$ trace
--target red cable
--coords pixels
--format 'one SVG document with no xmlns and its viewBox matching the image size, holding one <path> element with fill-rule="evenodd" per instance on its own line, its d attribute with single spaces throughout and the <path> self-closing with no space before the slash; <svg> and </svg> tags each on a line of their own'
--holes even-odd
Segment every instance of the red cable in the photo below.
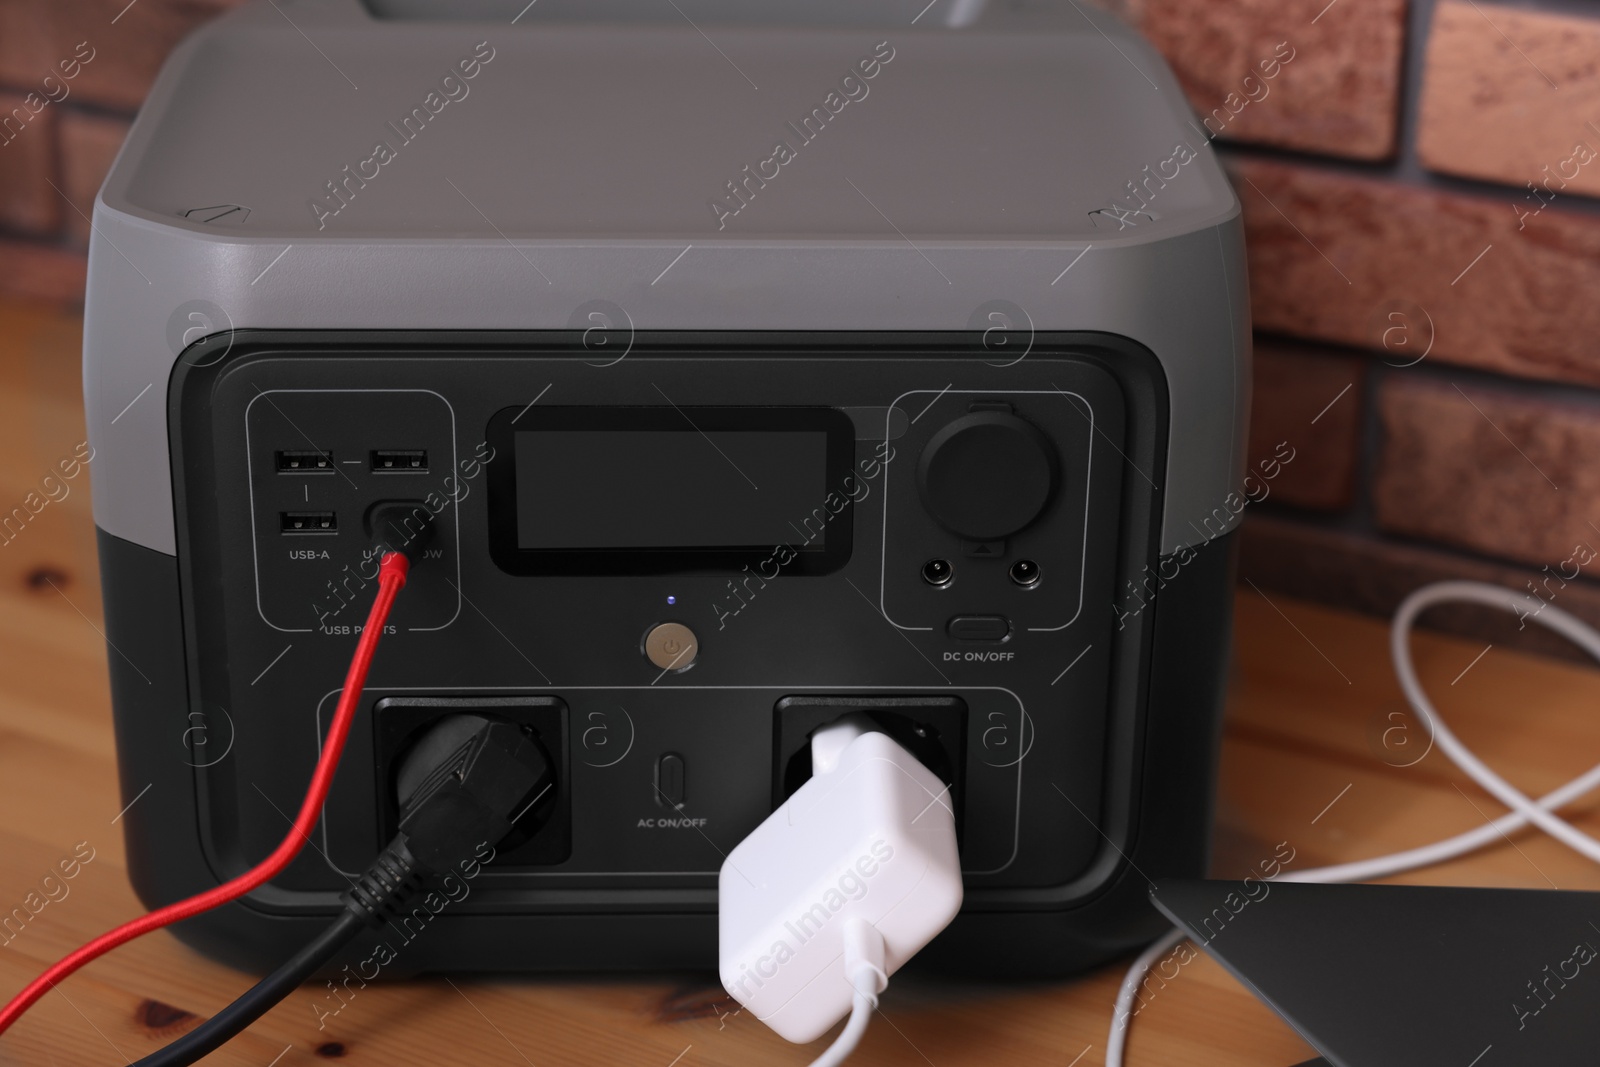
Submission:
<svg viewBox="0 0 1600 1067">
<path fill-rule="evenodd" d="M 294 827 L 271 855 L 254 868 L 214 888 L 156 910 L 113 929 L 70 953 L 46 970 L 0 1010 L 0 1034 L 56 984 L 99 956 L 141 935 L 240 898 L 280 873 L 301 850 L 317 823 L 361 697 L 368 669 L 395 597 L 406 582 L 410 562 L 403 554 L 391 552 L 381 557 L 378 591 L 354 654 L 324 746 Z"/>
</svg>

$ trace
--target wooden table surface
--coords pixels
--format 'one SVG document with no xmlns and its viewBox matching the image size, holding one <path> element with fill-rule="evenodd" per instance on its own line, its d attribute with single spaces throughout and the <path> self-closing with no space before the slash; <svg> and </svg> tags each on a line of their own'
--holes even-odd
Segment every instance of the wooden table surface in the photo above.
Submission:
<svg viewBox="0 0 1600 1067">
<path fill-rule="evenodd" d="M 1237 643 L 1222 768 L 1215 875 L 1240 878 L 1281 841 L 1291 842 L 1300 868 L 1384 853 L 1471 829 L 1503 810 L 1435 751 L 1411 766 L 1400 693 L 1390 670 L 1384 622 L 1243 589 L 1237 597 Z M 93 859 L 0 952 L 0 997 L 11 995 L 51 959 L 141 910 L 126 881 L 88 487 L 81 477 L 0 549 L 0 914 L 19 906 L 63 857 L 92 849 Z M 379 1065 L 642 1065 L 646 1067 L 805 1063 L 821 1049 L 791 1047 L 729 1002 L 710 973 L 616 978 L 489 980 L 443 977 L 365 990 L 319 1032 L 310 988 L 289 999 L 207 1063 L 286 1067 L 332 1062 Z M 905 975 L 892 984 L 853 1064 L 1003 1064 L 1093 1067 L 1102 1061 L 1120 963 L 1071 981 L 999 986 Z M 1422 677 L 1459 734 L 1526 791 L 1537 796 L 1582 772 L 1600 753 L 1600 673 L 1425 633 L 1415 643 Z M 0 1063 L 43 1067 L 126 1063 L 165 1043 L 246 988 L 251 978 L 198 956 L 162 932 L 118 950 L 67 981 L 0 1039 Z M 0 302 L 0 514 L 21 502 L 84 437 L 79 385 L 79 320 L 72 312 Z M 1143 1010 L 1131 1031 L 1130 1067 L 1287 1067 L 1312 1055 L 1305 1044 L 1214 964 L 1205 959 L 1185 967 Z M 1600 889 L 1600 869 L 1542 835 L 1526 832 L 1510 843 L 1402 879 L 1420 883 Z M 1600 833 L 1594 800 L 1572 814 L 1589 833 Z"/>
</svg>

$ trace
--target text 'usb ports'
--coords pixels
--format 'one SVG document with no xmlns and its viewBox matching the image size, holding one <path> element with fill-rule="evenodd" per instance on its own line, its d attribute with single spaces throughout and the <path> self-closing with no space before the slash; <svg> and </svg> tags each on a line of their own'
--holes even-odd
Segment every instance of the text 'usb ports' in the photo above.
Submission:
<svg viewBox="0 0 1600 1067">
<path fill-rule="evenodd" d="M 318 450 L 277 450 L 275 454 L 276 471 L 281 474 L 332 474 L 334 469 L 332 453 Z"/>
<path fill-rule="evenodd" d="M 296 534 L 332 534 L 337 532 L 337 522 L 336 513 L 329 511 L 312 512 L 308 511 L 280 512 L 280 532 L 287 535 Z"/>
<path fill-rule="evenodd" d="M 428 454 L 426 450 L 371 450 L 370 455 L 370 470 L 374 473 L 428 473 Z"/>
</svg>

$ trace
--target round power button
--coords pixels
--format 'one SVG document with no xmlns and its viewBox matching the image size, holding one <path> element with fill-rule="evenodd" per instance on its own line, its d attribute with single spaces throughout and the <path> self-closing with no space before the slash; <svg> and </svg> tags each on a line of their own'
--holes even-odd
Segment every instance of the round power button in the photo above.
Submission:
<svg viewBox="0 0 1600 1067">
<path fill-rule="evenodd" d="M 665 622 L 654 626 L 645 637 L 643 647 L 646 656 L 655 666 L 664 670 L 682 671 L 693 664 L 698 653 L 698 641 L 694 632 L 684 625 L 676 622 Z"/>
</svg>

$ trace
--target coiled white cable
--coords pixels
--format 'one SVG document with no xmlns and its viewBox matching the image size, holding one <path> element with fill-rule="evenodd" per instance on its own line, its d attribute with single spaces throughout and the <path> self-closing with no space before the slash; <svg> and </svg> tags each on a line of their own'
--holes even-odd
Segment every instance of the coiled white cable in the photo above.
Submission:
<svg viewBox="0 0 1600 1067">
<path fill-rule="evenodd" d="M 1600 631 L 1545 601 L 1495 585 L 1471 581 L 1444 581 L 1418 588 L 1401 603 L 1392 620 L 1390 645 L 1395 671 L 1407 701 L 1427 726 L 1434 744 L 1465 773 L 1512 810 L 1484 826 L 1425 846 L 1364 860 L 1278 875 L 1280 881 L 1323 883 L 1365 881 L 1444 862 L 1488 845 L 1531 823 L 1588 858 L 1600 863 L 1600 841 L 1553 814 L 1555 810 L 1600 786 L 1600 764 L 1536 801 L 1530 798 L 1477 758 L 1447 727 L 1422 688 L 1411 657 L 1409 639 L 1416 619 L 1425 609 L 1444 603 L 1471 603 L 1502 609 L 1532 620 L 1565 637 L 1600 663 Z M 1123 1067 L 1126 1037 L 1139 987 L 1152 966 L 1185 939 L 1184 931 L 1174 928 L 1151 945 L 1133 962 L 1118 989 L 1104 1067 Z"/>
</svg>

